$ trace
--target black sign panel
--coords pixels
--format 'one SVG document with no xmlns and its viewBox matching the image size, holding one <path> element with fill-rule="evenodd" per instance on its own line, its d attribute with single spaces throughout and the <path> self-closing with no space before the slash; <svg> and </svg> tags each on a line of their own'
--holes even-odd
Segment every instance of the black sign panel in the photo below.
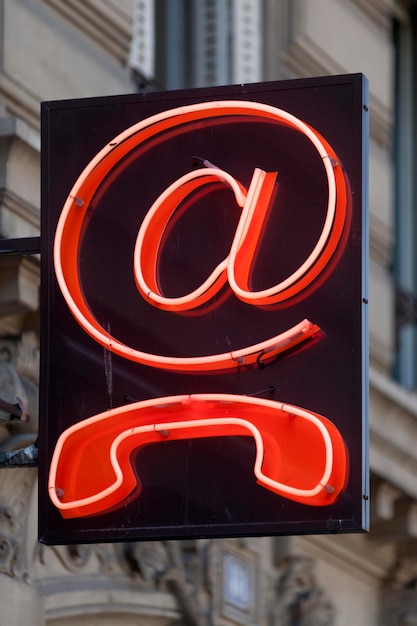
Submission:
<svg viewBox="0 0 417 626">
<path fill-rule="evenodd" d="M 367 173 L 367 84 L 362 74 L 264 84 L 43 103 L 42 108 L 42 331 L 40 462 L 40 540 L 49 543 L 360 531 L 367 527 L 367 255 L 366 177 Z"/>
</svg>

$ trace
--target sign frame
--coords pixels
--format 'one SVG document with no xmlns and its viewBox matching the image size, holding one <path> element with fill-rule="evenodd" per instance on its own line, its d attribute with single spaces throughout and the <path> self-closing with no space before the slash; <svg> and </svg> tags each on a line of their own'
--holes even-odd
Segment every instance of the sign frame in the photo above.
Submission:
<svg viewBox="0 0 417 626">
<path fill-rule="evenodd" d="M 39 540 L 46 544 L 82 543 L 195 537 L 260 536 L 360 532 L 369 529 L 369 453 L 368 453 L 368 82 L 361 74 L 42 103 L 42 235 L 40 436 L 39 436 Z M 184 215 L 202 197 L 234 191 L 235 203 L 247 210 L 246 226 L 242 216 L 229 233 L 243 231 L 242 241 L 250 231 L 253 241 L 247 244 L 247 256 L 256 256 L 258 242 L 271 237 L 265 223 L 274 196 L 286 191 L 286 170 L 277 165 L 274 179 L 269 169 L 272 147 L 264 163 L 243 164 L 227 147 L 215 149 L 223 136 L 230 132 L 242 150 L 246 147 L 238 128 L 246 124 L 247 142 L 257 143 L 251 117 L 257 105 L 265 118 L 259 126 L 265 148 L 275 110 L 280 115 L 286 142 L 289 136 L 297 149 L 287 147 L 291 167 L 303 167 L 303 163 L 314 163 L 302 136 L 312 130 L 313 141 L 325 146 L 326 154 L 321 157 L 328 175 L 328 207 L 331 206 L 331 172 L 336 172 L 334 215 L 344 206 L 338 229 L 322 215 L 317 239 L 330 223 L 322 249 L 311 253 L 311 268 L 318 267 L 308 279 L 310 269 L 289 271 L 291 280 L 279 279 L 280 292 L 251 288 L 252 262 L 245 258 L 244 246 L 235 233 L 230 254 L 219 271 L 223 281 L 218 287 L 218 275 L 205 290 L 198 292 L 195 303 L 180 294 L 166 297 L 156 278 L 160 265 L 171 281 L 174 274 L 162 263 L 171 235 L 164 231 L 180 204 Z M 191 327 L 202 310 L 213 320 L 217 315 L 211 304 L 240 300 L 230 315 L 242 310 L 277 310 L 276 315 L 288 316 L 293 305 L 298 312 L 306 302 L 319 318 L 323 303 L 316 294 L 322 289 L 329 331 L 309 316 L 302 328 L 294 324 L 289 335 L 278 331 L 272 340 L 249 338 L 249 326 L 239 336 L 240 345 L 218 351 L 217 364 L 203 352 L 195 358 L 185 351 L 185 358 L 173 353 L 154 366 L 151 348 L 130 348 L 129 337 L 119 341 L 125 323 L 134 325 L 130 319 L 110 319 L 114 306 L 103 305 L 99 286 L 94 290 L 99 266 L 92 257 L 89 246 L 105 258 L 109 241 L 88 233 L 103 226 L 114 213 L 110 200 L 102 223 L 95 217 L 114 188 L 133 214 L 133 183 L 131 174 L 126 186 L 117 188 L 118 181 L 149 154 L 168 171 L 182 149 L 195 161 L 180 175 L 173 173 L 171 186 L 161 180 L 152 213 L 141 209 L 142 235 L 130 239 L 130 256 L 135 256 L 136 286 L 146 303 L 145 325 L 149 334 L 154 306 L 162 320 L 181 319 L 179 330 L 186 337 L 185 320 L 191 320 Z M 153 431 L 140 455 L 155 465 L 163 453 L 190 481 L 183 489 L 194 495 L 181 494 L 180 477 L 167 500 L 168 522 L 162 509 L 153 522 L 151 494 L 145 511 L 132 496 L 143 468 L 136 465 L 132 485 L 103 510 L 103 498 L 86 498 L 79 478 L 77 487 L 83 495 L 62 506 L 59 479 L 76 484 L 77 478 L 59 467 L 68 465 L 77 448 L 84 447 L 84 425 L 90 429 L 132 417 L 131 428 L 146 414 L 135 437 L 143 437 L 147 419 Z M 325 441 L 327 490 L 312 507 L 302 494 L 313 493 L 314 487 L 288 487 L 273 472 L 279 473 L 273 462 L 266 461 L 267 449 L 261 446 L 271 435 L 267 425 L 271 403 L 279 402 L 278 414 L 300 418 L 317 448 Z M 255 475 L 261 486 L 267 465 L 274 476 L 266 488 L 273 491 L 264 502 L 258 519 L 249 504 L 245 511 L 244 498 L 234 498 L 231 513 L 226 513 L 229 492 L 216 496 L 221 481 L 221 471 L 213 479 L 196 468 L 199 456 L 208 463 L 223 465 L 224 472 L 234 474 L 226 458 L 233 454 L 229 443 L 216 444 L 233 427 L 233 439 L 245 460 L 254 457 L 254 450 L 248 450 L 246 444 L 248 433 L 256 442 Z M 314 366 L 316 345 L 320 370 L 327 340 L 339 335 L 327 367 L 336 368 L 339 347 L 355 355 L 346 368 L 347 400 L 354 406 L 353 425 L 329 415 L 339 400 L 336 390 L 314 389 L 314 383 L 307 380 L 305 391 L 299 391 L 303 404 L 298 404 L 295 380 L 299 363 L 300 376 L 308 377 Z M 230 157 L 228 170 L 205 154 L 196 157 L 190 146 L 197 137 L 199 148 Z M 196 228 L 196 243 L 189 256 L 195 256 L 211 226 L 196 220 L 186 228 Z M 123 394 L 113 389 L 127 380 L 133 390 L 136 375 L 144 381 L 135 391 L 137 395 Z M 345 338 L 336 318 L 352 313 L 349 341 Z M 170 133 L 171 113 L 191 117 L 178 125 L 181 130 Z M 116 254 L 127 231 L 121 225 L 122 239 L 113 221 Z M 294 222 L 290 235 L 305 240 L 304 229 Z M 330 291 L 326 291 L 329 280 L 336 285 L 334 318 Z M 171 485 L 155 479 L 156 490 L 171 492 Z M 289 451 L 300 464 L 309 444 L 298 454 L 293 446 Z M 134 465 L 130 450 L 124 452 L 125 466 Z M 198 496 L 199 483 L 215 496 Z M 212 128 L 200 111 L 205 105 L 211 116 Z M 175 438 L 171 449 L 168 441 L 152 446 L 158 438 Z M 308 184 L 315 185 L 319 177 L 313 168 Z M 268 374 L 266 388 L 260 384 L 262 369 Z M 56 453 L 61 444 L 69 449 L 66 457 Z M 285 465 L 284 446 L 275 451 Z M 355 278 L 347 285 L 349 275 L 348 258 Z M 261 148 L 254 146 L 255 157 L 262 160 Z M 186 456 L 188 469 L 182 468 L 179 457 Z M 314 188 L 321 199 L 323 180 Z M 247 488 L 256 500 L 259 487 Z M 228 402 L 238 416 L 230 420 Z M 263 261 L 263 272 L 269 274 L 268 259 Z M 211 497 L 220 510 L 209 510 Z M 182 508 L 180 516 L 173 512 L 179 501 Z M 214 329 L 212 341 L 222 343 Z M 193 450 L 185 434 L 192 433 Z M 270 511 L 276 501 L 280 514 Z M 138 179 L 143 188 L 149 176 Z M 347 447 L 346 460 L 337 464 Z M 225 109 L 217 118 L 210 112 Z M 193 415 L 204 416 L 197 425 Z M 338 199 L 346 188 L 346 201 Z M 252 217 L 263 209 L 263 218 Z M 312 397 L 316 406 L 305 406 Z M 317 471 L 312 460 L 309 473 Z M 85 420 L 96 419 L 91 428 Z M 320 201 L 311 199 L 313 209 Z M 250 417 L 255 409 L 260 417 Z M 168 147 L 161 152 L 160 142 Z"/>
</svg>

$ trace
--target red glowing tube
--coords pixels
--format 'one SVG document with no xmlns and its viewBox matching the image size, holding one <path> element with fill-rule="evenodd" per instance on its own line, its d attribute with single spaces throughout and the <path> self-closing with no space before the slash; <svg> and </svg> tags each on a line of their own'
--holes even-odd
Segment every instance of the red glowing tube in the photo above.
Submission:
<svg viewBox="0 0 417 626">
<path fill-rule="evenodd" d="M 136 242 L 134 259 L 134 272 L 138 288 L 145 299 L 159 308 L 170 310 L 187 310 L 195 308 L 208 301 L 225 283 L 224 272 L 227 271 L 227 279 L 232 290 L 242 300 L 250 304 L 268 305 L 285 300 L 298 293 L 312 282 L 324 268 L 332 256 L 339 242 L 344 226 L 346 211 L 346 190 L 344 176 L 340 167 L 328 153 L 334 154 L 326 143 L 328 150 L 320 153 L 326 170 L 329 190 L 326 218 L 320 237 L 307 258 L 295 272 L 282 282 L 267 289 L 255 292 L 249 288 L 249 278 L 276 179 L 277 172 L 266 173 L 256 167 L 247 194 L 243 186 L 226 172 L 219 169 L 198 170 L 181 178 L 164 191 L 152 206 L 142 224 Z M 188 194 L 200 185 L 205 185 L 217 179 L 225 181 L 234 190 L 237 204 L 243 209 L 231 248 L 230 255 L 219 264 L 205 282 L 193 292 L 182 297 L 170 298 L 163 296 L 158 287 L 158 269 L 157 264 L 162 236 L 172 215 Z M 337 174 L 332 173 L 334 166 L 339 168 Z M 196 184 L 191 187 L 190 179 Z"/>
<path fill-rule="evenodd" d="M 175 311 L 181 311 L 199 307 L 213 297 L 223 286 L 228 275 L 230 285 L 234 291 L 235 283 L 231 258 L 236 256 L 236 250 L 240 249 L 242 241 L 250 236 L 255 248 L 258 241 L 260 232 L 269 204 L 276 178 L 276 173 L 268 173 L 256 168 L 247 193 L 242 184 L 224 170 L 210 168 L 197 170 L 182 177 L 163 192 L 151 207 L 141 225 L 137 238 L 134 256 L 134 270 L 137 286 L 144 299 L 159 308 Z M 224 182 L 233 190 L 238 206 L 242 208 L 242 215 L 233 242 L 230 255 L 218 264 L 206 281 L 192 292 L 181 297 L 166 297 L 160 292 L 158 284 L 158 261 L 163 233 L 167 229 L 170 219 L 180 203 L 193 191 L 199 187 L 218 181 Z M 258 219 L 253 218 L 256 209 Z"/>
<path fill-rule="evenodd" d="M 202 305 L 217 292 L 227 279 L 235 294 L 245 302 L 263 305 L 285 300 L 297 294 L 312 282 L 325 268 L 338 245 L 343 229 L 346 210 L 346 189 L 344 176 L 335 154 L 325 140 L 305 123 L 285 111 L 261 103 L 237 101 L 213 101 L 181 107 L 154 115 L 125 130 L 99 152 L 80 175 L 66 201 L 57 226 L 54 245 L 54 263 L 58 284 L 70 310 L 81 327 L 96 341 L 109 350 L 125 358 L 154 367 L 184 371 L 196 370 L 209 371 L 233 368 L 242 363 L 246 365 L 254 363 L 261 353 L 268 350 L 272 355 L 282 351 L 282 341 L 287 344 L 288 337 L 296 336 L 296 344 L 318 331 L 318 327 L 307 320 L 301 333 L 298 325 L 275 337 L 232 353 L 225 353 L 200 357 L 180 358 L 151 354 L 127 346 L 109 333 L 96 319 L 85 298 L 78 273 L 79 250 L 85 217 L 91 201 L 106 177 L 123 158 L 139 146 L 146 150 L 146 141 L 163 141 L 165 137 L 195 121 L 215 119 L 226 120 L 251 117 L 255 120 L 265 120 L 290 127 L 306 136 L 316 150 L 323 166 L 328 185 L 328 199 L 325 223 L 316 246 L 298 270 L 280 284 L 259 292 L 252 292 L 249 285 L 250 272 L 271 193 L 275 174 L 256 169 L 247 194 L 242 185 L 226 172 L 215 168 L 193 172 L 177 181 L 161 195 L 140 231 L 136 247 L 134 266 L 136 281 L 144 297 L 155 305 L 174 310 L 182 310 Z M 234 192 L 237 204 L 242 207 L 242 214 L 229 256 L 215 268 L 209 278 L 193 293 L 178 299 L 165 298 L 159 291 L 157 283 L 157 254 L 167 218 L 186 195 L 203 184 L 209 184 L 221 181 L 229 185 Z M 152 262 L 144 262 L 145 250 Z"/>
<path fill-rule="evenodd" d="M 275 174 L 255 170 L 251 185 L 254 187 L 252 196 L 250 189 L 233 242 L 228 262 L 228 282 L 235 295 L 247 303 L 266 305 L 284 301 L 301 292 L 320 274 L 334 253 L 342 235 L 346 214 L 346 192 L 344 175 L 339 165 L 337 174 L 333 172 L 334 162 L 328 154 L 322 156 L 328 178 L 329 196 L 326 217 L 320 237 L 305 261 L 291 275 L 281 282 L 266 289 L 258 291 L 251 290 L 249 283 L 253 263 L 259 243 L 259 235 L 269 204 Z"/>
<path fill-rule="evenodd" d="M 145 299 L 156 307 L 174 311 L 179 311 L 199 307 L 213 297 L 226 282 L 226 277 L 228 258 L 223 260 L 200 287 L 183 297 L 171 298 L 164 297 L 158 287 L 158 271 L 157 264 L 161 240 L 171 218 L 180 202 L 199 187 L 221 182 L 229 186 L 234 193 L 238 206 L 243 207 L 246 199 L 246 192 L 243 186 L 228 173 L 218 168 L 208 168 L 193 171 L 180 178 L 161 194 L 149 210 L 139 230 L 136 242 L 134 257 L 134 272 L 137 285 L 140 292 Z"/>
<path fill-rule="evenodd" d="M 252 436 L 256 445 L 254 472 L 257 483 L 288 499 L 313 506 L 324 506 L 333 503 L 345 485 L 347 472 L 347 460 L 344 442 L 336 427 L 324 417 L 296 406 L 263 399 L 227 394 L 197 394 L 157 398 L 114 409 L 87 419 L 67 429 L 58 440 L 51 464 L 48 488 L 51 500 L 65 518 L 78 517 L 100 514 L 123 505 L 132 493 L 139 495 L 141 487 L 131 463 L 131 453 L 147 445 L 169 440 L 232 436 Z"/>
</svg>

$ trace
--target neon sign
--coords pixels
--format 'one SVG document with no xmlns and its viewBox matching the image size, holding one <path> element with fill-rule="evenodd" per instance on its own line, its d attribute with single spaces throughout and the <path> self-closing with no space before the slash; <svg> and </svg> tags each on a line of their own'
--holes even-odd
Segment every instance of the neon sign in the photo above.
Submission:
<svg viewBox="0 0 417 626">
<path fill-rule="evenodd" d="M 204 316 L 204 307 L 227 285 L 235 297 L 250 307 L 268 307 L 284 303 L 288 305 L 312 286 L 330 265 L 341 242 L 346 220 L 348 195 L 345 175 L 335 151 L 315 130 L 288 112 L 263 103 L 225 100 L 183 106 L 156 114 L 128 128 L 116 137 L 93 158 L 78 178 L 65 203 L 56 230 L 54 246 L 54 266 L 58 283 L 67 305 L 79 326 L 96 342 L 120 357 L 151 368 L 188 374 L 193 373 L 235 372 L 271 360 L 318 335 L 319 324 L 306 319 L 267 339 L 225 352 L 190 356 L 158 354 L 132 347 L 111 333 L 96 317 L 81 283 L 79 265 L 80 249 L 89 212 L 102 186 L 108 184 L 116 169 L 176 134 L 186 132 L 196 123 L 229 124 L 239 120 L 260 120 L 294 130 L 308 140 L 320 162 L 327 187 L 325 218 L 316 242 L 296 269 L 276 284 L 260 290 L 253 290 L 251 282 L 254 261 L 260 249 L 279 173 L 255 167 L 247 188 L 229 172 L 211 165 L 186 173 L 163 190 L 145 215 L 136 238 L 132 262 L 135 283 L 142 298 L 154 307 L 175 314 L 193 310 Z M 330 420 L 310 410 L 286 403 L 234 394 L 209 393 L 183 395 L 154 398 L 107 411 L 86 419 L 65 430 L 59 438 L 51 463 L 48 488 L 52 502 L 65 518 L 96 515 L 113 510 L 140 493 L 141 484 L 131 465 L 131 452 L 165 440 L 239 436 L 252 437 L 256 445 L 254 475 L 260 485 L 290 500 L 318 507 L 333 504 L 343 490 L 347 479 L 347 452 L 341 434 Z M 208 196 L 220 186 L 229 188 L 241 213 L 227 256 L 217 264 L 208 277 L 191 292 L 175 297 L 166 296 L 160 286 L 159 265 L 164 252 L 164 243 L 176 211 L 188 199 L 187 210 L 192 210 L 194 194 L 201 193 Z M 96 472 L 92 461 L 95 454 L 101 461 Z"/>
<path fill-rule="evenodd" d="M 159 197 L 149 211 L 139 232 L 134 255 L 134 271 L 137 284 L 143 296 L 155 305 L 175 310 L 200 306 L 215 294 L 227 279 L 235 294 L 244 301 L 258 305 L 271 304 L 296 296 L 304 289 L 325 269 L 336 249 L 342 234 L 346 211 L 346 186 L 344 174 L 335 153 L 323 139 L 307 125 L 285 111 L 259 103 L 235 101 L 217 101 L 182 107 L 155 115 L 129 128 L 118 136 L 99 152 L 83 171 L 67 198 L 57 227 L 54 248 L 54 265 L 59 286 L 73 315 L 82 328 L 96 341 L 111 351 L 127 359 L 153 367 L 177 370 L 221 370 L 254 363 L 259 356 L 265 353 L 274 356 L 282 351 L 282 341 L 288 347 L 310 336 L 319 329 L 315 324 L 308 322 L 302 326 L 301 335 L 299 325 L 288 331 L 288 335 L 278 335 L 258 345 L 253 345 L 234 353 L 185 358 L 149 354 L 126 345 L 113 336 L 98 322 L 87 303 L 79 278 L 79 249 L 85 221 L 92 199 L 100 186 L 116 165 L 138 146 L 148 150 L 151 142 L 163 141 L 168 133 L 196 121 L 218 118 L 226 123 L 235 117 L 252 116 L 288 126 L 305 135 L 314 146 L 322 163 L 328 186 L 328 198 L 325 222 L 317 243 L 304 262 L 293 274 L 279 284 L 258 293 L 250 291 L 249 284 L 251 266 L 259 244 L 260 234 L 268 207 L 275 175 L 256 168 L 248 191 L 228 173 L 221 170 L 197 170 L 177 181 Z M 172 301 L 158 292 L 156 261 L 162 236 L 170 216 L 182 198 L 197 188 L 215 181 L 230 185 L 243 212 L 231 247 L 230 256 L 219 264 L 197 292 Z"/>
<path fill-rule="evenodd" d="M 130 456 L 133 450 L 162 441 L 195 438 L 234 436 L 251 436 L 255 440 L 256 450 L 254 473 L 258 483 L 280 495 L 305 504 L 320 506 L 331 504 L 345 485 L 347 464 L 345 445 L 336 427 L 328 420 L 319 415 L 294 406 L 262 399 L 226 394 L 198 394 L 187 396 L 176 396 L 152 399 L 105 412 L 74 425 L 62 434 L 58 442 L 50 471 L 50 497 L 65 518 L 97 514 L 122 505 L 133 492 L 137 498 L 140 491 L 140 479 L 132 469 Z M 93 471 L 95 458 L 100 468 L 99 472 Z"/>
</svg>

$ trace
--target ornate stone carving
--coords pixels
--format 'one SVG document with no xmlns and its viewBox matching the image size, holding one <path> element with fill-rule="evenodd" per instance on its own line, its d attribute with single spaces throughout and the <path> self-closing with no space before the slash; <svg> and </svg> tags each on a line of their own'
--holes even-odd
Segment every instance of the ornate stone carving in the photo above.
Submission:
<svg viewBox="0 0 417 626">
<path fill-rule="evenodd" d="M 7 402 L 12 405 L 16 404 L 18 397 L 22 404 L 27 405 L 27 396 L 21 380 L 16 370 L 11 363 L 5 360 L 0 360 L 0 397 Z M 9 359 L 10 355 L 7 347 L 3 344 L 0 349 L 5 359 Z M 5 411 L 1 410 L 0 420 L 5 421 L 10 420 L 10 415 Z"/>
<path fill-rule="evenodd" d="M 121 544 L 116 547 L 119 563 L 125 573 L 137 579 L 142 579 L 146 587 L 159 589 L 169 567 L 168 558 L 164 542 L 155 541 L 143 542 L 136 542 Z"/>
<path fill-rule="evenodd" d="M 16 364 L 16 368 L 20 376 L 37 384 L 39 380 L 39 360 L 40 356 L 39 351 L 39 339 L 33 331 L 29 331 L 22 334 L 17 347 Z"/>
<path fill-rule="evenodd" d="M 116 544 L 96 544 L 94 547 L 94 553 L 98 559 L 99 567 L 100 572 L 104 575 L 109 575 L 115 573 L 116 571 L 120 572 L 121 571 L 116 554 Z"/>
<path fill-rule="evenodd" d="M 196 562 L 197 552 L 195 544 L 193 558 L 185 560 L 184 545 L 178 541 L 170 541 L 165 544 L 170 563 L 170 567 L 166 576 L 167 588 L 176 596 L 178 603 L 183 615 L 182 626 L 207 626 L 207 621 L 202 612 L 199 600 L 199 577 L 193 576 L 196 572 Z M 191 557 L 190 550 L 188 556 Z"/>
<path fill-rule="evenodd" d="M 382 626 L 417 626 L 417 593 L 415 588 L 408 588 L 400 590 L 384 590 L 381 597 L 380 614 L 378 623 Z"/>
<path fill-rule="evenodd" d="M 28 565 L 25 558 L 25 549 L 26 525 L 28 514 L 28 504 L 36 475 L 36 469 L 19 469 L 15 468 L 11 470 L 3 470 L 0 486 L 0 572 L 21 580 L 26 580 L 28 576 Z"/>
<path fill-rule="evenodd" d="M 39 581 L 52 570 L 57 576 L 64 577 L 71 575 L 81 576 L 100 575 L 104 577 L 119 577 L 128 573 L 129 569 L 127 559 L 123 554 L 123 547 L 118 544 L 98 544 L 58 546 L 48 546 L 37 544 L 34 553 L 34 578 Z"/>
<path fill-rule="evenodd" d="M 33 347 L 33 341 L 29 340 L 30 349 L 25 350 L 26 340 L 19 341 L 3 339 L 0 338 L 0 398 L 12 405 L 19 405 L 29 416 L 29 421 L 23 422 L 17 419 L 10 421 L 10 414 L 4 410 L 0 410 L 0 420 L 1 424 L 0 435 L 0 446 L 2 450 L 14 449 L 27 446 L 34 442 L 38 429 L 38 385 L 32 380 L 26 378 L 18 371 L 17 366 L 20 362 L 19 354 L 30 352 L 34 360 L 38 360 L 38 353 Z M 37 361 L 31 369 L 35 370 L 38 366 Z M 27 374 L 30 368 L 28 366 L 23 369 Z M 24 362 L 30 362 L 28 355 Z"/>
<path fill-rule="evenodd" d="M 278 581 L 276 587 L 276 594 L 272 612 L 272 622 L 274 626 L 333 626 L 335 617 L 332 604 L 323 591 L 317 585 L 314 573 L 314 563 L 311 559 L 301 556 L 292 556 L 282 560 Z"/>
<path fill-rule="evenodd" d="M 71 545 L 67 546 L 52 546 L 48 548 L 44 547 L 41 548 L 41 554 L 46 550 L 51 550 L 55 555 L 62 566 L 69 572 L 74 574 L 78 574 L 85 568 L 92 553 L 92 547 L 85 545 Z M 41 559 L 45 562 L 44 558 Z"/>
<path fill-rule="evenodd" d="M 119 549 L 119 561 L 123 569 L 135 577 L 139 577 L 147 586 L 160 590 L 167 590 L 175 596 L 182 614 L 182 619 L 180 623 L 183 626 L 206 626 L 205 609 L 202 597 L 203 577 L 202 572 L 207 564 L 201 549 L 202 545 L 195 541 L 151 541 L 151 542 L 123 544 Z"/>
</svg>

